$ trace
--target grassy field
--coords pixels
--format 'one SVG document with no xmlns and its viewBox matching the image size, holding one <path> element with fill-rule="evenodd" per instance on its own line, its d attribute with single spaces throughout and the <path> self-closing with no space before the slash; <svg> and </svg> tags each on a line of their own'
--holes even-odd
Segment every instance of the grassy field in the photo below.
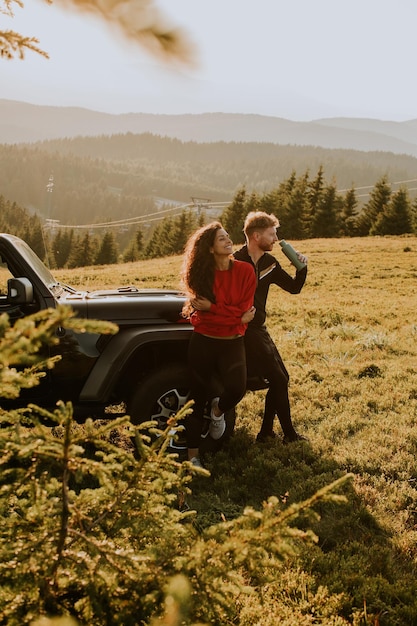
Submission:
<svg viewBox="0 0 417 626">
<path fill-rule="evenodd" d="M 272 494 L 282 499 L 283 505 L 303 500 L 348 471 L 355 477 L 344 489 L 347 504 L 324 504 L 318 512 L 321 519 L 304 521 L 318 535 L 318 546 L 300 550 L 275 586 L 263 591 L 267 608 L 260 622 L 251 617 L 248 606 L 246 624 L 272 625 L 279 603 L 309 607 L 294 624 L 336 624 L 335 614 L 352 624 L 417 625 L 417 463 L 417 237 L 388 237 L 375 238 L 292 241 L 309 259 L 309 273 L 303 292 L 295 297 L 273 287 L 270 294 L 268 326 L 291 374 L 290 393 L 296 428 L 311 441 L 284 446 L 280 437 L 268 444 L 255 444 L 262 416 L 264 392 L 248 393 L 238 407 L 236 434 L 219 454 L 205 461 L 212 476 L 196 480 L 189 504 L 197 510 L 197 528 L 239 515 L 247 504 L 259 507 Z M 54 272 L 60 281 L 93 290 L 101 287 L 132 284 L 141 287 L 179 287 L 180 257 L 119 265 Z M 314 619 L 314 604 L 328 603 L 329 621 Z M 291 271 L 286 259 L 277 248 L 276 257 Z"/>
</svg>

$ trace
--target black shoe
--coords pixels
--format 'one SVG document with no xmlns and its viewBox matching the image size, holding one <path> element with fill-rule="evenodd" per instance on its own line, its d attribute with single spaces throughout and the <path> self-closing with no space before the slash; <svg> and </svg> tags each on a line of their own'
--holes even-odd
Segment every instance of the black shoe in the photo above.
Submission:
<svg viewBox="0 0 417 626">
<path fill-rule="evenodd" d="M 256 442 L 261 443 L 265 443 L 276 438 L 277 435 L 272 431 L 264 432 L 260 431 L 257 436 L 256 438 Z"/>
<path fill-rule="evenodd" d="M 303 441 L 308 442 L 309 440 L 307 437 L 295 431 L 294 434 L 290 435 L 285 435 L 283 438 L 283 443 L 284 445 L 295 442 L 299 441 Z"/>
</svg>

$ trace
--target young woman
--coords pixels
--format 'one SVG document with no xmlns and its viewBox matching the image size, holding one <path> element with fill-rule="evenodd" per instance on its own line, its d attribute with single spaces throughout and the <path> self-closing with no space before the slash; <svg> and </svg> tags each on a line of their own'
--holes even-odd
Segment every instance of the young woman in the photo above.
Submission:
<svg viewBox="0 0 417 626">
<path fill-rule="evenodd" d="M 190 320 L 194 327 L 189 346 L 188 359 L 191 376 L 191 397 L 194 401 L 193 412 L 186 419 L 186 431 L 189 461 L 200 468 L 199 445 L 202 431 L 204 410 L 207 400 L 211 402 L 211 420 L 208 432 L 213 439 L 220 439 L 225 431 L 224 413 L 234 407 L 242 398 L 246 389 L 246 361 L 243 337 L 249 321 L 253 319 L 255 312 L 253 304 L 256 282 L 255 272 L 249 264 L 232 259 L 233 245 L 227 233 L 219 222 L 214 222 L 200 228 L 191 236 L 186 245 L 182 278 L 189 297 L 183 312 Z M 220 375 L 223 387 L 220 397 L 209 398 L 211 378 L 216 371 Z"/>
</svg>

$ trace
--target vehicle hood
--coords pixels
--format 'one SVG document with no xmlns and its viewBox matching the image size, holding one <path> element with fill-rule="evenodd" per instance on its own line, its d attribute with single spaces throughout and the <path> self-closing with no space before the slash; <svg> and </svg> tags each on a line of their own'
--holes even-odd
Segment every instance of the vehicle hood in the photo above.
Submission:
<svg viewBox="0 0 417 626">
<path fill-rule="evenodd" d="M 174 290 L 166 290 L 138 289 L 134 287 L 121 287 L 116 289 L 87 292 L 65 293 L 59 299 L 59 303 L 68 305 L 75 310 L 80 317 L 110 321 L 119 325 L 137 323 L 144 324 L 149 322 L 154 324 L 175 323 L 185 321 L 180 314 L 186 298 L 182 292 Z"/>
</svg>

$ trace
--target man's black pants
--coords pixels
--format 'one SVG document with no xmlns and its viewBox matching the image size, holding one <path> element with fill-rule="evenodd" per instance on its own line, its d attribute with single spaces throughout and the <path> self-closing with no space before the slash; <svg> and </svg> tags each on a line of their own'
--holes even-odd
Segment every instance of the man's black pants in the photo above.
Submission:
<svg viewBox="0 0 417 626">
<path fill-rule="evenodd" d="M 249 371 L 253 372 L 269 381 L 269 388 L 265 400 L 264 415 L 260 433 L 266 434 L 272 432 L 275 414 L 278 416 L 284 436 L 290 437 L 294 436 L 296 432 L 292 423 L 290 405 L 288 392 L 289 374 L 275 345 L 265 326 L 255 327 L 249 325 L 245 335 L 245 343 L 246 357 Z"/>
</svg>

